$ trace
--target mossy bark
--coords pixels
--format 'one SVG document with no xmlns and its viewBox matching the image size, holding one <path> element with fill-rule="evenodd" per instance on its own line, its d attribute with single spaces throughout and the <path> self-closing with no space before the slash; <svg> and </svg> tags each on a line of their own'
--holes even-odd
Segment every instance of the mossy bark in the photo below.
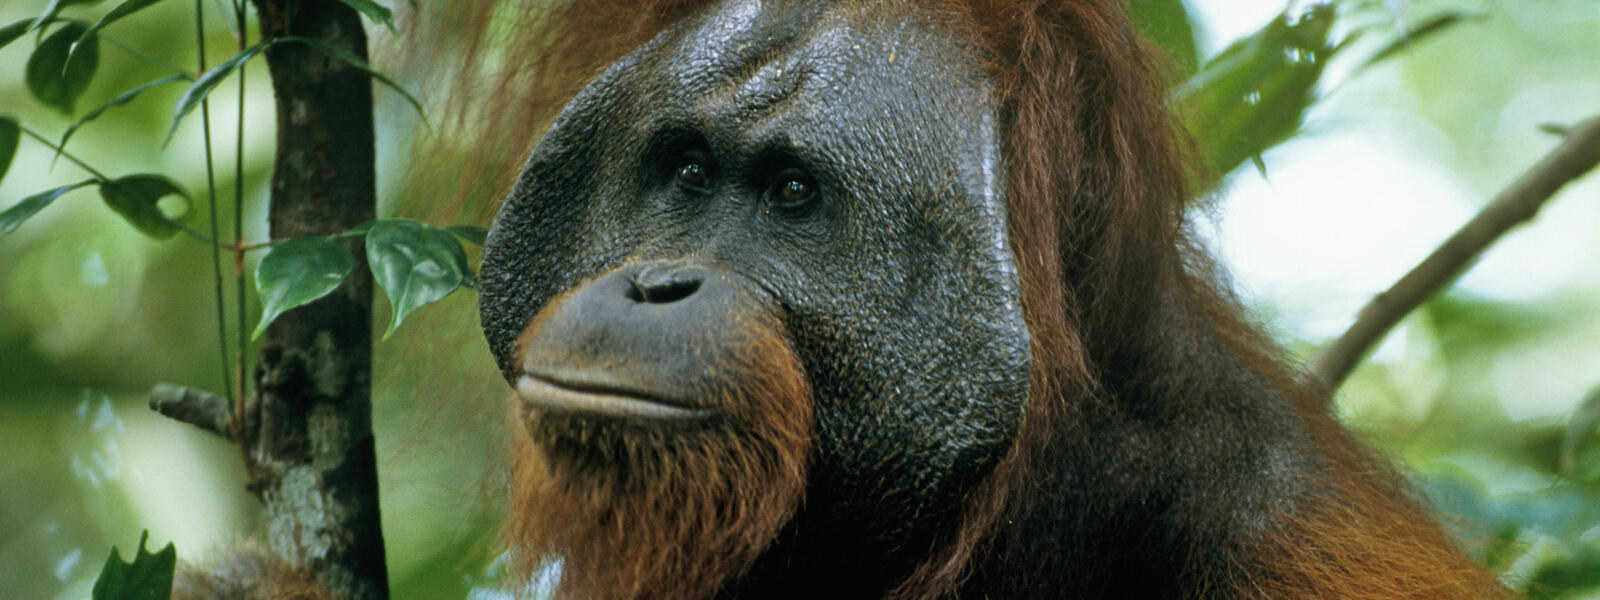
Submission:
<svg viewBox="0 0 1600 600">
<path fill-rule="evenodd" d="M 388 590 L 371 419 L 372 283 L 360 240 L 349 240 L 358 267 L 331 295 L 282 315 L 266 330 L 254 376 L 257 392 L 245 420 L 251 486 L 266 505 L 267 541 L 273 551 L 312 570 L 335 595 L 355 599 L 388 598 Z M 375 216 L 374 141 L 371 80 L 362 70 L 306 44 L 281 42 L 265 51 L 276 98 L 277 148 L 270 203 L 270 230 L 272 239 L 342 232 Z M 312 38 L 366 60 L 366 37 L 358 13 L 336 0 L 256 0 L 263 40 L 291 36 Z"/>
</svg>

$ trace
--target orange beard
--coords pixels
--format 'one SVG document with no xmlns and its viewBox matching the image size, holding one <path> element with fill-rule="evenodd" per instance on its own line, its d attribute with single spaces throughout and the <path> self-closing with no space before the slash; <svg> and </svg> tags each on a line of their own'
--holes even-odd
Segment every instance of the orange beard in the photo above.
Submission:
<svg viewBox="0 0 1600 600">
<path fill-rule="evenodd" d="M 744 326 L 745 343 L 733 364 L 709 366 L 726 389 L 712 392 L 708 404 L 723 414 L 695 424 L 625 422 L 544 413 L 529 409 L 514 397 L 512 505 L 508 533 L 516 551 L 521 581 L 538 566 L 558 557 L 563 560 L 557 598 L 602 600 L 632 598 L 705 599 L 745 572 L 800 506 L 811 455 L 812 397 L 803 371 L 780 325 Z"/>
</svg>

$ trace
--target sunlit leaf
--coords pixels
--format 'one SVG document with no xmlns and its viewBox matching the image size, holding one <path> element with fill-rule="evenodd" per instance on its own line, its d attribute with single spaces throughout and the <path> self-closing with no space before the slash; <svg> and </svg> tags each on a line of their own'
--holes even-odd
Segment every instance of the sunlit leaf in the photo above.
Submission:
<svg viewBox="0 0 1600 600">
<path fill-rule="evenodd" d="M 363 71 L 400 94 L 423 118 L 426 125 L 426 115 L 421 104 L 416 98 L 397 83 L 380 72 L 373 69 L 359 57 L 347 51 L 329 45 L 319 40 L 294 36 L 279 39 L 280 42 L 297 42 L 306 44 L 320 51 L 337 58 Z"/>
<path fill-rule="evenodd" d="M 466 281 L 468 270 L 465 253 L 459 241 L 450 232 L 425 226 L 410 220 L 386 219 L 375 222 L 366 237 L 368 261 L 376 280 L 390 298 L 394 315 L 383 337 L 390 336 L 407 315 L 418 308 L 446 297 Z"/>
<path fill-rule="evenodd" d="M 1563 123 L 1547 122 L 1537 124 L 1537 129 L 1542 132 L 1548 134 L 1558 137 L 1565 137 L 1571 135 L 1572 131 L 1572 126 Z"/>
<path fill-rule="evenodd" d="M 1432 510 L 1445 517 L 1442 522 L 1450 532 L 1459 539 L 1484 539 L 1490 535 L 1490 529 L 1496 527 L 1499 516 L 1497 509 L 1480 482 L 1464 472 L 1447 469 L 1443 472 L 1432 474 L 1415 482 Z"/>
<path fill-rule="evenodd" d="M 17 21 L 0 28 L 0 49 L 19 38 L 28 31 L 34 19 L 30 18 Z"/>
<path fill-rule="evenodd" d="M 1560 461 L 1563 472 L 1571 473 L 1575 470 L 1577 450 L 1580 442 L 1600 424 L 1600 386 L 1595 386 L 1578 405 L 1570 416 L 1563 440 Z"/>
<path fill-rule="evenodd" d="M 271 322 L 284 312 L 321 298 L 337 288 L 355 267 L 354 259 L 344 244 L 327 237 L 316 236 L 291 239 L 275 246 L 259 262 L 256 273 L 256 288 L 262 304 L 262 316 L 251 337 L 259 338 Z"/>
<path fill-rule="evenodd" d="M 5 235 L 16 229 L 25 221 L 64 194 L 74 189 L 95 183 L 94 179 L 62 186 L 34 194 L 27 197 L 17 204 L 0 213 L 0 236 Z"/>
<path fill-rule="evenodd" d="M 101 0 L 53 0 L 39 17 L 31 20 L 31 24 L 28 29 L 29 31 L 38 29 L 54 20 L 61 10 L 69 6 L 82 4 L 97 3 Z"/>
<path fill-rule="evenodd" d="M 14 118 L 8 117 L 0 117 L 0 181 L 3 181 L 15 154 L 20 141 L 20 126 Z"/>
<path fill-rule="evenodd" d="M 251 46 L 220 63 L 196 79 L 179 100 L 175 108 L 170 129 L 162 145 L 169 144 L 184 117 L 200 104 L 218 84 L 241 65 L 271 45 L 272 40 Z"/>
<path fill-rule="evenodd" d="M 31 93 L 41 102 L 63 113 L 71 114 L 78 99 L 88 87 L 98 65 L 98 38 L 92 36 L 80 44 L 77 52 L 68 60 L 74 42 L 78 41 L 85 31 L 84 26 L 72 22 L 48 36 L 35 48 L 26 65 L 26 83 Z"/>
<path fill-rule="evenodd" d="M 1427 39 L 1460 23 L 1471 20 L 1481 20 L 1486 17 L 1486 13 L 1454 11 L 1446 11 L 1427 20 L 1403 32 L 1366 60 L 1361 68 L 1366 68 L 1396 55 Z"/>
<path fill-rule="evenodd" d="M 1153 41 L 1170 55 L 1182 76 L 1188 76 L 1194 73 L 1198 62 L 1197 44 L 1187 10 L 1181 0 L 1134 0 L 1129 4 L 1130 15 L 1141 33 Z"/>
<path fill-rule="evenodd" d="M 474 244 L 480 246 L 484 245 L 488 232 L 487 228 L 477 226 L 461 225 L 446 227 L 445 229 L 463 240 Z"/>
<path fill-rule="evenodd" d="M 190 77 L 181 74 L 166 77 L 140 86 L 122 93 L 112 100 L 94 109 L 73 123 L 66 129 L 57 145 L 56 156 L 58 158 L 75 132 L 84 124 L 99 117 L 107 110 L 113 107 L 126 104 L 137 98 L 143 92 L 151 88 L 178 81 L 188 81 Z"/>
<path fill-rule="evenodd" d="M 1449 364 L 1470 364 L 1523 340 L 1534 339 L 1542 334 L 1565 326 L 1565 322 L 1558 314 L 1545 309 L 1475 297 L 1457 292 L 1450 292 L 1428 301 L 1422 308 L 1433 327 L 1441 356 Z"/>
<path fill-rule="evenodd" d="M 1218 177 L 1293 135 L 1300 126 L 1305 112 L 1314 101 L 1314 91 L 1334 50 L 1328 34 L 1335 17 L 1332 5 L 1315 5 L 1295 21 L 1285 12 L 1254 34 L 1231 45 L 1173 93 L 1210 169 Z"/>
<path fill-rule="evenodd" d="M 1532 574 L 1523 584 L 1523 593 L 1531 600 L 1551 600 L 1592 596 L 1576 595 L 1572 592 L 1591 591 L 1600 584 L 1600 549 L 1581 544 L 1569 546 L 1569 552 L 1540 562 Z"/>
<path fill-rule="evenodd" d="M 1509 496 L 1502 501 L 1498 511 L 1500 520 L 1548 535 L 1554 538 L 1571 541 L 1576 539 L 1585 531 L 1600 524 L 1600 497 L 1581 487 L 1568 485 L 1559 485 L 1535 494 L 1518 494 Z"/>
<path fill-rule="evenodd" d="M 176 219 L 167 215 L 159 206 L 159 200 L 169 196 L 177 196 L 184 200 L 184 209 L 180 215 L 188 212 L 188 195 L 175 183 L 164 176 L 153 174 L 136 174 L 105 182 L 100 185 L 100 192 L 106 204 L 141 232 L 153 238 L 166 239 L 178 233 L 181 227 Z"/>
<path fill-rule="evenodd" d="M 117 549 L 113 548 L 100 575 L 92 589 L 92 600 L 166 600 L 171 597 L 176 563 L 176 553 L 174 545 L 170 543 L 156 553 L 147 552 L 145 547 L 148 537 L 148 530 L 141 534 L 138 550 L 131 563 L 123 561 Z"/>
<path fill-rule="evenodd" d="M 160 1 L 161 0 L 126 0 L 105 15 L 82 34 L 73 45 L 71 52 L 76 54 L 80 44 L 89 41 L 101 30 L 112 23 Z"/>
<path fill-rule="evenodd" d="M 375 23 L 384 25 L 393 33 L 395 32 L 392 20 L 392 13 L 390 9 L 370 0 L 340 0 L 345 4 L 365 15 Z"/>
</svg>

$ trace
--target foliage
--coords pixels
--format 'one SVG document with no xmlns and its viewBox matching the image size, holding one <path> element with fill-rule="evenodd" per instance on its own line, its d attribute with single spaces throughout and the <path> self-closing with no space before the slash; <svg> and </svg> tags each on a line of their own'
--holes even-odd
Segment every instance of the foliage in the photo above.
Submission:
<svg viewBox="0 0 1600 600">
<path fill-rule="evenodd" d="M 155 553 L 146 552 L 145 545 L 149 535 L 147 530 L 142 535 L 132 563 L 123 561 L 117 549 L 113 548 L 92 591 L 92 600 L 164 600 L 170 597 L 174 581 L 174 573 L 176 565 L 176 551 L 174 545 L 170 543 Z"/>
<path fill-rule="evenodd" d="M 384 219 L 373 223 L 366 235 L 368 260 L 376 281 L 387 291 L 394 305 L 393 318 L 384 335 L 386 339 L 398 327 L 406 315 L 417 308 L 441 299 L 469 281 L 467 259 L 456 236 L 446 230 L 423 226 L 413 221 L 397 219 Z"/>
<path fill-rule="evenodd" d="M 1302 12 L 1286 9 L 1254 35 L 1235 41 L 1174 90 L 1173 98 L 1200 148 L 1200 155 L 1210 178 L 1200 180 L 1200 187 L 1208 190 L 1247 159 L 1266 172 L 1260 154 L 1298 134 L 1306 112 L 1318 101 L 1317 90 L 1329 63 L 1363 37 L 1382 29 L 1393 29 L 1393 24 L 1358 25 L 1337 41 L 1333 38 L 1334 25 L 1341 20 L 1335 3 L 1312 4 Z M 1397 56 L 1400 52 L 1469 18 L 1458 11 L 1443 11 L 1414 28 L 1401 30 L 1384 46 L 1363 60 L 1363 68 Z M 1194 50 L 1179 40 L 1167 48 L 1181 58 Z"/>
<path fill-rule="evenodd" d="M 460 239 L 481 243 L 480 236 L 462 236 L 402 219 L 386 219 L 362 228 L 367 236 L 369 261 L 380 286 L 388 293 L 395 308 L 387 338 L 411 311 L 437 301 L 470 282 L 470 273 Z M 23 31 L 48 27 L 52 23 L 64 23 L 35 47 L 28 61 L 27 86 L 38 101 L 69 115 L 96 73 L 100 30 L 160 0 L 126 0 L 90 26 L 57 19 L 61 10 L 77 1 L 57 0 L 37 19 L 15 23 L 0 31 L 0 47 L 20 36 Z M 109 178 L 76 160 L 94 179 L 41 192 L 0 213 L 0 236 L 12 231 L 56 199 L 77 188 L 97 185 L 107 206 L 142 233 L 156 239 L 168 239 L 186 230 L 202 241 L 230 249 L 184 226 L 189 196 L 174 180 L 158 174 L 138 174 Z M 267 300 L 253 336 L 257 338 L 277 315 L 330 293 L 354 267 L 346 249 L 329 237 L 304 240 L 276 240 L 269 244 L 230 247 L 238 253 L 275 244 L 285 244 L 258 267 L 257 290 Z M 422 106 L 414 96 L 355 56 L 310 38 L 288 37 L 267 40 L 243 49 L 196 78 L 182 72 L 126 91 L 70 125 L 55 145 L 28 130 L 29 135 L 66 156 L 65 143 L 79 127 L 113 107 L 131 102 L 149 88 L 176 81 L 192 82 L 175 106 L 164 144 L 169 143 L 183 122 L 230 75 L 267 48 L 280 43 L 302 43 L 359 68 L 400 93 L 420 114 Z M 15 153 L 20 127 L 14 118 L 0 118 L 0 176 Z M 365 0 L 344 0 L 354 8 L 392 29 L 391 15 L 387 8 Z M 163 210 L 158 202 L 173 195 L 186 201 L 182 210 Z"/>
<path fill-rule="evenodd" d="M 273 318 L 291 308 L 303 305 L 330 293 L 339 286 L 355 267 L 355 262 L 347 248 L 330 237 L 303 237 L 289 240 L 273 248 L 258 264 L 255 281 L 257 292 L 261 299 L 263 313 L 251 337 L 259 338 Z"/>
<path fill-rule="evenodd" d="M 343 234 L 245 242 L 241 216 L 246 202 L 242 187 L 236 187 L 234 241 L 224 242 L 218 224 L 217 165 L 213 160 L 209 97 L 228 77 L 242 73 L 245 64 L 276 44 L 301 44 L 353 66 L 395 90 L 420 113 L 422 105 L 409 92 L 353 54 L 311 38 L 285 36 L 246 46 L 246 2 L 231 0 L 231 28 L 236 32 L 237 53 L 207 70 L 203 35 L 197 39 L 196 51 L 201 57 L 198 74 L 187 72 L 149 54 L 118 43 L 133 56 L 176 72 L 125 90 L 68 125 L 54 144 L 12 116 L 0 116 L 0 177 L 9 170 L 23 134 L 90 174 L 88 179 L 37 192 L 0 211 L 0 237 L 13 233 L 56 201 L 81 188 L 95 187 L 110 211 L 148 238 L 165 241 L 183 234 L 204 244 L 212 253 L 221 363 L 231 362 L 227 350 L 230 326 L 239 344 L 235 366 L 222 368 L 229 403 L 248 394 L 245 372 L 248 351 L 245 276 L 245 254 L 271 248 L 258 263 L 255 280 L 262 310 L 250 337 L 257 339 L 277 316 L 329 294 L 354 270 L 356 262 L 342 238 L 364 237 L 368 260 L 379 286 L 392 297 L 392 319 L 385 338 L 413 311 L 442 299 L 460 287 L 470 287 L 472 277 L 462 240 L 482 242 L 482 234 L 471 228 L 439 229 L 406 219 L 380 219 Z M 66 144 L 82 127 L 116 107 L 133 104 L 152 89 L 182 80 L 189 85 L 174 105 L 162 148 L 173 140 L 186 118 L 199 111 L 203 116 L 207 193 L 203 198 L 211 218 L 209 236 L 189 226 L 193 198 L 175 178 L 154 172 L 111 176 L 65 149 Z M 124 0 L 91 25 L 68 16 L 78 0 L 54 0 L 39 16 L 0 27 L 0 49 L 35 31 L 39 37 L 27 59 L 24 81 L 29 94 L 40 104 L 70 118 L 99 73 L 101 37 L 160 0 Z M 130 568 L 114 554 L 94 592 L 96 598 L 166 598 L 167 591 L 156 591 L 163 580 L 150 578 L 141 542 L 140 554 Z M 236 321 L 230 324 L 226 312 L 220 252 L 232 253 L 236 279 Z M 393 29 L 389 10 L 370 1 L 343 0 L 354 9 Z M 233 176 L 242 178 L 244 123 L 241 118 L 233 135 L 240 145 Z M 163 585 L 170 589 L 174 551 L 171 545 L 159 555 L 167 568 Z M 195 3 L 196 26 L 203 33 L 203 3 Z M 244 81 L 240 78 L 239 115 L 244 115 Z"/>
<path fill-rule="evenodd" d="M 86 91 L 90 81 L 98 67 L 98 37 L 89 34 L 84 26 L 76 23 L 68 23 L 44 39 L 30 56 L 27 63 L 27 83 L 30 90 L 39 101 L 63 113 L 71 114 L 79 97 Z"/>
</svg>

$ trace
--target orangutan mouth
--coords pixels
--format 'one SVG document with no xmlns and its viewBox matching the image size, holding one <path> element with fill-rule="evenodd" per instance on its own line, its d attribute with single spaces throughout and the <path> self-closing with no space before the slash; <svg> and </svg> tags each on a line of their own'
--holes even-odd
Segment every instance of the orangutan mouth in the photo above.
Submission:
<svg viewBox="0 0 1600 600">
<path fill-rule="evenodd" d="M 518 380 L 515 387 L 518 398 L 531 407 L 549 413 L 642 420 L 690 420 L 707 418 L 715 412 L 709 409 L 689 407 L 620 386 L 607 383 L 578 382 L 525 373 Z"/>
</svg>

